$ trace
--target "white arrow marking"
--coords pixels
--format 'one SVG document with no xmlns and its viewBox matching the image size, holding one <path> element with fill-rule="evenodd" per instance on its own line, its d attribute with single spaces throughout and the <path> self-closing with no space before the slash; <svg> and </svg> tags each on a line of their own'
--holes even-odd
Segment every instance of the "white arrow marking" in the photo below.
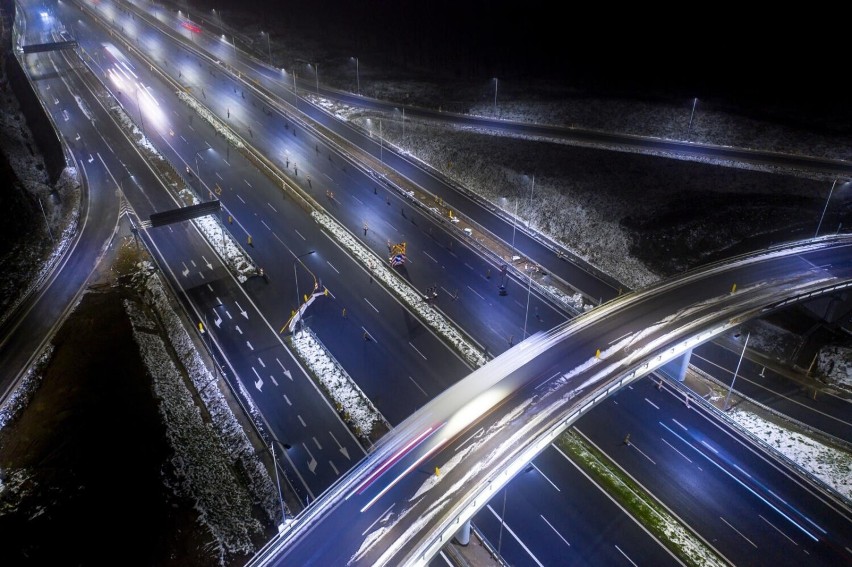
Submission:
<svg viewBox="0 0 852 567">
<path fill-rule="evenodd" d="M 339 472 L 335 466 L 332 461 L 329 461 L 329 464 L 334 471 L 337 476 L 339 476 Z"/>
<path fill-rule="evenodd" d="M 79 141 L 81 138 L 80 134 L 78 133 L 75 139 L 75 141 Z"/>
<path fill-rule="evenodd" d="M 283 394 L 283 396 L 288 405 L 288 406 L 292 406 L 292 404 L 287 395 L 285 394 Z"/>
<path fill-rule="evenodd" d="M 237 331 L 242 335 L 243 333 L 239 326 L 237 326 L 239 325 L 235 326 Z"/>
<path fill-rule="evenodd" d="M 54 104 L 57 105 L 58 105 L 59 101 L 58 102 L 58 98 L 55 97 L 54 100 L 55 101 Z"/>
<path fill-rule="evenodd" d="M 337 445 L 340 451 L 347 459 L 347 460 L 351 460 L 347 449 L 341 445 L 334 435 L 329 431 L 329 434 L 334 441 Z"/>
<path fill-rule="evenodd" d="M 184 267 L 185 268 L 183 272 L 181 272 L 184 277 L 187 277 L 189 272 L 189 269 L 183 261 L 182 264 Z"/>
<path fill-rule="evenodd" d="M 253 372 L 256 374 L 257 378 L 256 382 L 255 380 L 255 385 L 258 390 L 262 391 L 261 387 L 262 389 L 263 382 L 261 378 L 254 367 L 252 367 Z"/>
<path fill-rule="evenodd" d="M 235 303 L 238 309 L 240 310 L 240 314 L 247 319 L 249 318 L 247 313 L 235 300 Z"/>
<path fill-rule="evenodd" d="M 90 153 L 90 157 L 88 161 L 90 163 L 92 163 L 94 160 L 93 156 Z"/>
<path fill-rule="evenodd" d="M 208 269 L 212 270 L 213 268 L 212 264 L 208 261 L 206 259 L 203 255 L 201 256 L 205 263 L 208 268 Z"/>
<path fill-rule="evenodd" d="M 304 443 L 302 443 L 303 447 L 310 457 L 310 459 L 308 462 L 308 467 L 311 472 L 315 474 L 315 470 L 318 463 L 311 453 L 310 451 Z"/>
<path fill-rule="evenodd" d="M 250 342 L 248 341 L 246 341 L 246 343 L 250 350 L 254 351 L 254 349 Z"/>
<path fill-rule="evenodd" d="M 293 381 L 293 379 L 290 371 L 285 367 L 284 366 L 282 362 L 276 357 L 276 362 L 280 365 L 282 369 L 284 374 L 292 381 Z"/>
<path fill-rule="evenodd" d="M 219 314 L 216 314 L 217 318 L 214 320 L 214 324 L 215 324 L 217 328 L 219 328 L 222 322 L 221 316 L 220 318 L 218 315 Z M 214 312 L 215 314 L 215 311 Z"/>
</svg>

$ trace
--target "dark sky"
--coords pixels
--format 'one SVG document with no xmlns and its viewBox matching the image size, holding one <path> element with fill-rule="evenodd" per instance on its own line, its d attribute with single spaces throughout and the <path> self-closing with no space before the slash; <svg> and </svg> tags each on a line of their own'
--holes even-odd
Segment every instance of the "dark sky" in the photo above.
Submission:
<svg viewBox="0 0 852 567">
<path fill-rule="evenodd" d="M 439 69 L 455 78 L 472 79 L 496 76 L 509 79 L 544 78 L 620 91 L 647 87 L 687 97 L 726 97 L 771 106 L 778 104 L 791 105 L 809 112 L 851 114 L 846 94 L 840 86 L 848 69 L 846 38 L 842 23 L 829 13 L 811 14 L 807 6 L 799 4 L 789 11 L 777 4 L 763 6 L 763 11 L 740 4 L 684 3 L 664 10 L 647 3 L 624 3 L 514 2 L 478 0 L 240 0 L 239 6 L 252 7 L 291 26 L 351 43 L 361 53 L 383 48 L 398 61 L 417 69 Z M 234 0 L 204 0 L 226 8 Z"/>
</svg>

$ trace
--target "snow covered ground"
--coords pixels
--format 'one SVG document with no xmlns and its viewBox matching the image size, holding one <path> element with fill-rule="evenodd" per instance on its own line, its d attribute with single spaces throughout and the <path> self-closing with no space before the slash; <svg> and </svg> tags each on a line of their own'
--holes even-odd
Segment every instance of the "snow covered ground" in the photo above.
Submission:
<svg viewBox="0 0 852 567">
<path fill-rule="evenodd" d="M 252 538 L 263 532 L 263 527 L 252 515 L 252 506 L 261 506 L 270 520 L 281 515 L 275 486 L 221 392 L 215 384 L 219 377 L 210 373 L 164 289 L 159 276 L 148 263 L 142 263 L 135 278 L 137 285 L 144 290 L 147 308 L 152 309 L 156 318 L 152 318 L 141 307 L 130 301 L 125 301 L 124 305 L 133 326 L 133 334 L 154 385 L 155 394 L 160 399 L 160 411 L 174 455 L 171 462 L 180 481 L 175 490 L 194 499 L 200 522 L 211 531 L 219 550 L 220 562 L 224 565 L 229 554 L 252 553 L 254 549 Z M 204 415 L 194 399 L 197 394 L 204 404 Z M 166 333 L 168 343 L 161 338 L 160 328 Z M 190 380 L 192 391 L 187 387 L 186 378 Z"/>
<path fill-rule="evenodd" d="M 756 437 L 815 476 L 849 500 L 852 500 L 852 455 L 825 445 L 805 435 L 777 425 L 749 411 L 736 408 L 728 412 L 728 416 Z"/>
</svg>

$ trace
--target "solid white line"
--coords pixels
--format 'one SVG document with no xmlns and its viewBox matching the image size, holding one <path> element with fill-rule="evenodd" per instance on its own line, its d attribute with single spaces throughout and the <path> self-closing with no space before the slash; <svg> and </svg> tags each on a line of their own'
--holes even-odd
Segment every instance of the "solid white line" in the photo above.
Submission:
<svg viewBox="0 0 852 567">
<path fill-rule="evenodd" d="M 484 300 L 486 299 L 481 295 L 472 288 L 470 286 L 466 286 L 467 288 L 479 297 Z"/>
<path fill-rule="evenodd" d="M 658 410 L 660 409 L 659 406 L 658 406 L 649 400 L 647 399 L 649 398 L 644 398 L 646 402 L 647 402 L 651 405 L 656 409 Z"/>
<path fill-rule="evenodd" d="M 370 531 L 375 524 L 382 520 L 395 505 L 395 503 L 389 507 L 381 514 L 377 518 L 374 522 L 369 525 L 362 534 L 363 537 L 366 533 Z"/>
<path fill-rule="evenodd" d="M 713 453 L 718 455 L 718 450 L 717 450 L 708 444 L 705 440 L 700 440 L 701 444 L 705 446 L 706 448 L 710 449 Z"/>
<path fill-rule="evenodd" d="M 555 484 L 533 463 L 529 463 L 532 465 L 534 469 L 558 491 L 562 492 L 561 491 Z"/>
<path fill-rule="evenodd" d="M 304 240 L 306 240 L 306 238 L 296 229 L 294 229 L 297 234 Z"/>
<path fill-rule="evenodd" d="M 720 515 L 720 519 L 726 524 L 754 547 L 757 548 L 757 545 L 755 544 L 745 536 L 738 530 L 728 522 L 722 517 Z"/>
<path fill-rule="evenodd" d="M 415 385 L 424 395 L 424 396 L 428 397 L 428 395 L 418 383 L 410 376 L 409 377 L 409 378 Z"/>
<path fill-rule="evenodd" d="M 750 478 L 752 478 L 751 475 L 744 470 L 736 464 L 735 463 L 731 463 L 732 465 L 733 466 L 745 475 Z"/>
<path fill-rule="evenodd" d="M 547 524 L 566 545 L 570 547 L 570 544 L 556 529 L 544 516 L 540 514 L 541 519 Z"/>
<path fill-rule="evenodd" d="M 269 230 L 271 231 L 271 229 L 264 220 L 261 220 L 262 224 Z"/>
<path fill-rule="evenodd" d="M 429 360 L 427 358 L 421 351 L 409 341 L 409 345 L 425 360 Z"/>
<path fill-rule="evenodd" d="M 456 451 L 465 445 L 467 442 L 476 437 L 484 430 L 481 426 L 478 430 L 469 436 L 463 441 L 459 444 L 455 450 Z"/>
<path fill-rule="evenodd" d="M 223 181 L 223 179 L 219 173 L 217 172 L 215 172 L 215 174 L 219 179 Z"/>
<path fill-rule="evenodd" d="M 365 302 L 367 302 L 378 314 L 379 312 L 379 310 L 374 306 L 372 304 L 367 298 L 364 298 Z"/>
<path fill-rule="evenodd" d="M 663 438 L 661 436 L 661 440 L 668 445 L 685 459 L 692 464 L 692 460 L 687 457 L 667 441 Z"/>
<path fill-rule="evenodd" d="M 797 546 L 800 545 L 781 530 L 761 515 L 759 513 L 759 517 L 772 527 L 791 542 L 795 545 Z"/>
<path fill-rule="evenodd" d="M 688 430 L 685 426 L 680 423 L 675 419 L 672 419 L 673 422 L 680 427 L 685 431 L 689 431 Z"/>
<path fill-rule="evenodd" d="M 626 554 L 623 550 L 620 549 L 618 545 L 614 545 L 615 548 L 635 567 L 639 566 L 628 556 Z"/>
<path fill-rule="evenodd" d="M 538 566 L 545 567 L 533 554 L 530 550 L 520 539 L 514 532 L 505 522 L 493 509 L 489 503 L 487 507 L 497 519 L 501 521 L 507 532 L 515 538 L 521 546 L 529 555 Z"/>
<path fill-rule="evenodd" d="M 615 339 L 614 339 L 607 344 L 611 345 L 619 341 L 632 333 L 632 331 L 628 331 L 628 332 L 619 337 Z"/>
<path fill-rule="evenodd" d="M 337 270 L 335 266 L 333 266 L 327 259 L 327 263 L 336 273 L 340 274 L 341 273 Z"/>
<path fill-rule="evenodd" d="M 633 442 L 630 442 L 629 447 L 634 449 L 642 455 L 653 464 L 657 465 L 656 464 L 650 457 L 643 452 L 637 448 Z"/>
<path fill-rule="evenodd" d="M 434 262 L 437 263 L 439 262 L 425 251 L 423 253 Z"/>
</svg>

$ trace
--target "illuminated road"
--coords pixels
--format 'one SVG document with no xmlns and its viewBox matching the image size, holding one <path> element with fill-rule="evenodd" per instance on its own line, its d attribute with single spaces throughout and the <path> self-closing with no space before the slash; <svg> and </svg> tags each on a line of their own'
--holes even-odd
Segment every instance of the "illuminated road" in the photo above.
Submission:
<svg viewBox="0 0 852 567">
<path fill-rule="evenodd" d="M 427 561 L 459 528 L 454 518 L 468 518 L 562 429 L 621 386 L 695 345 L 777 303 L 782 298 L 847 284 L 852 276 L 852 237 L 838 237 L 698 271 L 663 283 L 640 295 L 631 294 L 546 333 L 539 334 L 501 356 L 445 392 L 387 436 L 363 462 L 302 515 L 288 534 L 262 552 L 253 564 L 415 564 Z M 798 530 L 810 556 L 820 561 L 842 560 L 850 547 L 847 510 L 820 507 L 819 515 L 800 518 L 776 500 L 770 522 L 789 521 L 788 529 Z M 600 344 L 612 344 L 596 359 L 595 350 Z M 737 293 L 729 293 L 732 280 L 738 282 Z M 333 537 L 335 546 L 322 545 Z M 685 438 L 690 432 L 675 432 Z"/>
</svg>

